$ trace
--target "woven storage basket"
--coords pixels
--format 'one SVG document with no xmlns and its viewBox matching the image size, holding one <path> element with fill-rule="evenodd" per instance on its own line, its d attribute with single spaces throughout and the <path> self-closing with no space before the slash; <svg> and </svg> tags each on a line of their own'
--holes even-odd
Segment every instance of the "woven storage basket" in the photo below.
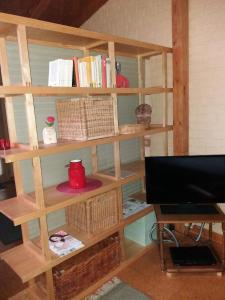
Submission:
<svg viewBox="0 0 225 300">
<path fill-rule="evenodd" d="M 121 256 L 120 246 L 120 242 L 118 234 L 115 234 L 93 246 L 89 248 L 58 266 L 53 269 L 53 275 L 56 294 L 56 298 L 61 300 L 68 299 L 82 291 L 101 278 L 120 264 Z"/>
<path fill-rule="evenodd" d="M 107 192 L 88 199 L 89 200 L 72 205 L 67 208 L 67 212 L 68 224 L 72 225 L 78 230 L 90 234 L 99 232 L 112 226 L 118 223 L 117 197 L 117 190 L 112 190 Z"/>
<path fill-rule="evenodd" d="M 80 98 L 68 100 L 58 100 L 56 103 L 57 112 L 58 116 L 58 136 L 60 139 L 73 140 L 87 140 L 106 137 L 110 136 L 115 135 L 114 122 L 113 105 L 113 101 L 111 97 L 88 97 L 84 98 Z"/>
</svg>

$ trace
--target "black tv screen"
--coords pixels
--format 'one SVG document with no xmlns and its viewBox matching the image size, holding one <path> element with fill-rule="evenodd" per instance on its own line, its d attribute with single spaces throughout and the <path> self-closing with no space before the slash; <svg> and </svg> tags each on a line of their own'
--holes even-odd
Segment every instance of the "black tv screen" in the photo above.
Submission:
<svg viewBox="0 0 225 300">
<path fill-rule="evenodd" d="M 213 203 L 225 203 L 225 155 L 205 155 L 193 156 L 178 156 L 156 157 L 145 157 L 146 186 L 147 202 L 153 204 L 188 204 L 192 203 L 196 204 Z"/>
</svg>

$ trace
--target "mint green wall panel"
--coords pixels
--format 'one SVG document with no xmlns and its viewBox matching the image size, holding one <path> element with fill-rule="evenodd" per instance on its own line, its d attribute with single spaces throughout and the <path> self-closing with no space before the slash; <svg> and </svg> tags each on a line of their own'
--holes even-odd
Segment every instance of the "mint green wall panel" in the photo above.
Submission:
<svg viewBox="0 0 225 300">
<path fill-rule="evenodd" d="M 141 245 L 145 246 L 151 243 L 152 242 L 150 239 L 149 234 L 152 226 L 156 221 L 154 212 L 151 212 L 151 213 L 139 219 L 135 222 L 125 227 L 125 237 Z"/>
</svg>

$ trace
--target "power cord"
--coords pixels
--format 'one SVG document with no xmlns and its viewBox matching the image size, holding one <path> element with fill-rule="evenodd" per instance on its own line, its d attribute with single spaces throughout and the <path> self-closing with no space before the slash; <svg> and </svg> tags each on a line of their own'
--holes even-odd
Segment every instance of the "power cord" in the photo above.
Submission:
<svg viewBox="0 0 225 300">
<path fill-rule="evenodd" d="M 170 238 L 168 239 L 163 239 L 163 242 L 171 242 L 176 244 L 176 247 L 179 247 L 180 245 L 180 244 L 175 235 L 172 231 L 176 228 L 175 227 L 173 224 L 167 224 L 169 225 L 165 225 L 162 230 L 165 231 Z M 150 240 L 154 241 L 155 242 L 159 242 L 157 238 L 154 238 L 153 234 L 157 229 L 157 223 L 154 223 L 151 228 L 150 231 L 149 236 Z M 192 239 L 196 242 L 199 242 L 201 238 L 202 234 L 205 225 L 204 221 L 202 224 L 201 222 L 199 233 Z M 192 223 L 190 223 L 188 227 L 188 234 L 192 224 Z"/>
<path fill-rule="evenodd" d="M 170 237 L 169 239 L 163 239 L 163 242 L 171 242 L 176 244 L 176 247 L 179 247 L 180 245 L 177 239 L 173 233 L 172 230 L 171 230 L 166 226 L 165 226 L 161 229 L 166 232 Z M 152 241 L 157 242 L 159 242 L 157 238 L 155 239 L 153 236 L 153 232 L 157 230 L 157 223 L 154 223 L 151 228 L 149 235 L 149 237 Z"/>
</svg>

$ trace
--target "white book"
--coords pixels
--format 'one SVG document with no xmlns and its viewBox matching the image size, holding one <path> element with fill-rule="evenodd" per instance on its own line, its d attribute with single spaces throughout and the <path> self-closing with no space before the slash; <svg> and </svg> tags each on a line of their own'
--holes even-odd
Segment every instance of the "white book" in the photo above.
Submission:
<svg viewBox="0 0 225 300">
<path fill-rule="evenodd" d="M 71 60 L 65 60 L 65 79 L 64 86 L 68 87 L 72 87 L 73 71 L 73 61 Z"/>
<path fill-rule="evenodd" d="M 58 86 L 59 82 L 59 77 L 60 73 L 59 66 L 59 60 L 57 59 L 58 60 L 50 61 L 49 64 L 49 72 L 48 85 L 51 86 Z"/>
<path fill-rule="evenodd" d="M 109 58 L 106 58 L 106 84 L 107 88 L 108 88 L 112 87 L 112 83 L 111 72 L 111 62 Z"/>
<path fill-rule="evenodd" d="M 98 56 L 95 56 L 96 65 L 96 69 L 97 85 L 96 83 L 97 87 L 102 87 L 102 57 L 101 55 L 97 55 Z"/>
<path fill-rule="evenodd" d="M 72 78 L 73 66 L 73 62 L 72 60 L 62 59 L 57 59 L 53 61 L 50 61 L 49 64 L 49 68 L 48 85 L 51 86 L 71 87 L 72 85 Z"/>
</svg>

